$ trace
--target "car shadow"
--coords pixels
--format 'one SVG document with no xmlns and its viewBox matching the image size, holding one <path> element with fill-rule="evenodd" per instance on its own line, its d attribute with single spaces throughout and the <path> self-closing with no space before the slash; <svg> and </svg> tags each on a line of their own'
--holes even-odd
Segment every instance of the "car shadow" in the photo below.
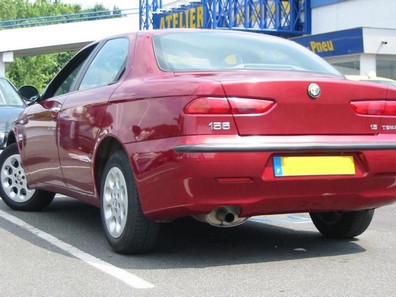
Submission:
<svg viewBox="0 0 396 297">
<path fill-rule="evenodd" d="M 200 268 L 266 262 L 325 257 L 361 253 L 366 251 L 359 243 L 359 239 L 347 240 L 336 240 L 323 237 L 315 230 L 299 230 L 297 223 L 286 227 L 261 222 L 249 221 L 240 226 L 232 228 L 217 228 L 190 218 L 182 218 L 169 223 L 161 223 L 161 231 L 155 248 L 151 253 L 140 255 L 118 255 L 112 251 L 104 236 L 101 223 L 99 209 L 79 201 L 68 198 L 55 200 L 45 211 L 32 213 L 8 211 L 12 214 L 41 230 L 52 235 L 85 252 L 121 268 L 128 269 L 163 269 L 186 268 Z M 31 234 L 30 239 L 23 238 L 43 248 L 66 255 L 69 255 L 55 247 L 36 239 Z"/>
<path fill-rule="evenodd" d="M 283 261 L 298 259 L 333 256 L 365 252 L 365 249 L 358 244 L 358 239 L 348 240 L 334 240 L 323 237 L 316 231 L 297 230 L 290 228 L 249 221 L 240 226 L 232 228 L 217 228 L 188 218 L 177 220 L 170 224 L 162 226 L 161 232 L 154 254 L 139 256 L 139 259 L 155 259 L 155 268 L 176 268 L 193 267 L 202 268 L 206 267 L 264 262 Z"/>
</svg>

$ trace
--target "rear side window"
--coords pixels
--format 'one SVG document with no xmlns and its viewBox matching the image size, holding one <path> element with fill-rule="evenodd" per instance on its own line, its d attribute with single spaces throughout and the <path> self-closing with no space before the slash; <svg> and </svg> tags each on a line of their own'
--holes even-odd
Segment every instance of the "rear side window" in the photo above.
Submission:
<svg viewBox="0 0 396 297">
<path fill-rule="evenodd" d="M 76 80 L 78 74 L 83 64 L 79 64 L 66 78 L 61 84 L 56 91 L 55 90 L 54 96 L 57 96 L 68 93 L 70 92 L 72 87 Z"/>
<path fill-rule="evenodd" d="M 99 51 L 88 68 L 80 84 L 79 90 L 84 90 L 107 85 L 114 83 L 119 79 L 125 68 L 129 45 L 128 39 L 124 38 L 108 40 Z"/>
<path fill-rule="evenodd" d="M 78 82 L 78 78 L 81 70 L 87 61 L 92 52 L 95 50 L 98 45 L 97 42 L 86 47 L 76 54 L 61 70 L 48 86 L 42 96 L 42 100 L 50 98 L 54 96 L 59 96 L 74 91 Z"/>
</svg>

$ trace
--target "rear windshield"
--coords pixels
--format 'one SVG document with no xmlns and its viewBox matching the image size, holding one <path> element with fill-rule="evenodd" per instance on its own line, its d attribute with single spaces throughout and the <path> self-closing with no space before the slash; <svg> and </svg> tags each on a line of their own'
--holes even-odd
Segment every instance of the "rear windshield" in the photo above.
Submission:
<svg viewBox="0 0 396 297">
<path fill-rule="evenodd" d="M 294 42 L 284 39 L 260 34 L 235 32 L 226 31 L 222 32 L 214 31 L 205 31 L 199 32 L 198 30 L 194 32 L 171 32 L 166 34 L 154 36 L 154 47 L 157 60 L 160 68 L 164 71 L 209 71 L 239 69 L 280 70 L 288 70 L 335 74 L 339 75 L 338 71 L 336 70 L 321 58 Z"/>
<path fill-rule="evenodd" d="M 24 104 L 22 100 L 16 90 L 6 79 L 2 78 L 0 78 L 0 106 L 24 106 Z"/>
</svg>

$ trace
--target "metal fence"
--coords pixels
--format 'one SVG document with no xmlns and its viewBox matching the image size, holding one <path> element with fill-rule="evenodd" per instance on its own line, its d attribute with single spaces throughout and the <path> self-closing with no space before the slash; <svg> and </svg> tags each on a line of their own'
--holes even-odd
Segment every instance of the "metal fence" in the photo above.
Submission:
<svg viewBox="0 0 396 297">
<path fill-rule="evenodd" d="M 21 19 L 5 20 L 0 20 L 0 29 L 8 29 L 28 27 L 38 26 L 42 26 L 55 24 L 77 22 L 97 20 L 125 17 L 129 15 L 139 15 L 139 8 L 134 8 L 130 9 L 119 9 L 98 11 L 80 12 L 80 13 L 45 16 L 30 18 Z"/>
</svg>

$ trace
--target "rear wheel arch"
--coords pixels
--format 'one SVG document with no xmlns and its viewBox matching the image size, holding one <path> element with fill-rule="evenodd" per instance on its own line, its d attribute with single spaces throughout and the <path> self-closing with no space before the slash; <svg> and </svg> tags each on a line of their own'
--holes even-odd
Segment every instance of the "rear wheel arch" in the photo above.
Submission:
<svg viewBox="0 0 396 297">
<path fill-rule="evenodd" d="M 106 137 L 99 145 L 96 149 L 96 152 L 94 160 L 95 184 L 98 193 L 100 193 L 100 185 L 103 173 L 106 165 L 108 161 L 112 154 L 113 154 L 117 151 L 121 150 L 125 151 L 122 145 L 116 138 L 112 137 Z"/>
<path fill-rule="evenodd" d="M 150 251 L 154 246 L 159 230 L 159 225 L 147 219 L 144 214 L 141 207 L 140 199 L 135 180 L 134 166 L 131 164 L 129 155 L 121 143 L 114 138 L 108 136 L 97 148 L 97 153 L 94 160 L 96 184 L 98 191 L 102 224 L 107 240 L 114 251 L 123 254 L 127 254 L 144 253 Z"/>
</svg>

